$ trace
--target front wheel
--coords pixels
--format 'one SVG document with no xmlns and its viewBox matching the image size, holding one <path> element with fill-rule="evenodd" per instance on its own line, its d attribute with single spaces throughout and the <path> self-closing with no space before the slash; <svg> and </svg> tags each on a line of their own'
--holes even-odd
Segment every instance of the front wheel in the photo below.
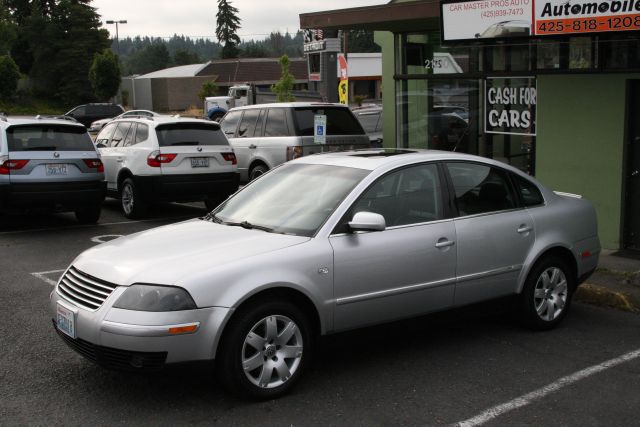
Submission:
<svg viewBox="0 0 640 427">
<path fill-rule="evenodd" d="M 575 287 L 575 279 L 565 261 L 557 257 L 547 257 L 537 262 L 530 272 L 525 283 L 520 299 L 520 315 L 524 324 L 532 329 L 545 330 L 551 329 L 558 325 L 566 315 L 570 306 L 573 291 Z"/>
<path fill-rule="evenodd" d="M 240 396 L 255 399 L 271 399 L 282 395 L 289 391 L 298 380 L 309 361 L 313 344 L 313 337 L 309 320 L 296 306 L 286 301 L 265 300 L 235 314 L 224 334 L 216 360 L 216 367 L 219 379 L 229 390 Z"/>
</svg>

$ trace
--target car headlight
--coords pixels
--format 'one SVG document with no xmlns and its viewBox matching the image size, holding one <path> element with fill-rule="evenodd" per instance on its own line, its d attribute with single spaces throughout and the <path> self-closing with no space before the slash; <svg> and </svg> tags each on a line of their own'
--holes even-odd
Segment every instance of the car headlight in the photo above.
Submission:
<svg viewBox="0 0 640 427">
<path fill-rule="evenodd" d="M 131 310 L 153 312 L 163 312 L 189 310 L 196 309 L 197 307 L 193 299 L 185 289 L 177 287 L 139 284 L 134 284 L 125 291 L 116 302 L 113 307 L 122 309 Z"/>
</svg>

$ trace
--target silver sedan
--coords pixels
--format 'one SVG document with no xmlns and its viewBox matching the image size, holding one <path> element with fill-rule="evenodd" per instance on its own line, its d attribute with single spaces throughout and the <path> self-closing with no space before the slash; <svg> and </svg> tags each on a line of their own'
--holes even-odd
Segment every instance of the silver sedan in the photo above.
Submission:
<svg viewBox="0 0 640 427">
<path fill-rule="evenodd" d="M 172 363 L 215 359 L 220 382 L 236 393 L 255 398 L 273 398 L 286 392 L 300 379 L 313 353 L 317 336 L 395 320 L 515 294 L 522 322 L 530 328 L 551 329 L 566 316 L 575 288 L 596 268 L 600 251 L 595 211 L 591 204 L 578 196 L 550 191 L 528 176 L 502 163 L 474 156 L 438 151 L 371 150 L 308 156 L 283 165 L 247 185 L 205 217 L 149 230 L 112 241 L 83 252 L 64 273 L 51 296 L 51 311 L 56 332 L 70 347 L 94 362 L 117 369 L 150 370 Z"/>
</svg>

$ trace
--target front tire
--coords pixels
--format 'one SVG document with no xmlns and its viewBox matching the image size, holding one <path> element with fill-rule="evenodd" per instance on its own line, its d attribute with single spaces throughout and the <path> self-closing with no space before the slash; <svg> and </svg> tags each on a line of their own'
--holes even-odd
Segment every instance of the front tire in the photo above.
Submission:
<svg viewBox="0 0 640 427">
<path fill-rule="evenodd" d="M 237 312 L 224 333 L 216 359 L 216 367 L 218 378 L 226 388 L 235 394 L 245 398 L 260 400 L 276 398 L 288 392 L 300 378 L 310 360 L 314 339 L 310 323 L 306 315 L 294 305 L 286 301 L 272 300 L 263 300 Z"/>
<path fill-rule="evenodd" d="M 525 326 L 538 330 L 548 330 L 554 328 L 561 322 L 568 312 L 576 282 L 574 275 L 564 260 L 558 257 L 550 256 L 542 259 L 536 263 L 530 272 L 525 283 L 520 299 L 520 317 Z"/>
<path fill-rule="evenodd" d="M 140 193 L 132 178 L 127 178 L 123 181 L 120 193 L 121 206 L 124 216 L 130 219 L 135 219 L 144 216 L 147 212 L 147 207 L 146 205 L 140 196 Z"/>
</svg>

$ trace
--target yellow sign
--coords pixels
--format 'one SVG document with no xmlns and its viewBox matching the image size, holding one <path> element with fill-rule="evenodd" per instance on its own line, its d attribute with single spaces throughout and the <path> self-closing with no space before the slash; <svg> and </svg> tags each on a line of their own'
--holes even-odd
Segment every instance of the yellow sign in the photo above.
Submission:
<svg viewBox="0 0 640 427">
<path fill-rule="evenodd" d="M 348 80 L 341 80 L 338 86 L 339 102 L 343 104 L 348 105 Z"/>
</svg>

